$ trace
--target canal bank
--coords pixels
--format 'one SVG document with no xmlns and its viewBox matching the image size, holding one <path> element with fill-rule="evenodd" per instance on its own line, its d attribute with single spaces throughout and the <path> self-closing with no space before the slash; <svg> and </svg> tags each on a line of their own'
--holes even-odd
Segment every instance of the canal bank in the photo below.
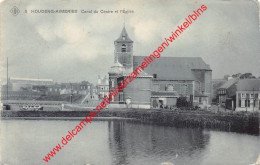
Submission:
<svg viewBox="0 0 260 165">
<path fill-rule="evenodd" d="M 195 128 L 205 128 L 224 131 L 236 132 L 252 134 L 259 134 L 259 113 L 214 113 L 207 111 L 181 111 L 159 110 L 126 109 L 122 110 L 116 109 L 111 110 L 107 109 L 97 115 L 96 118 L 113 118 L 136 119 L 146 123 L 161 125 L 170 126 L 180 127 Z M 1 111 L 1 115 L 2 119 L 50 119 L 78 120 L 82 119 L 91 112 L 90 108 L 89 110 L 65 111 L 6 111 Z"/>
</svg>

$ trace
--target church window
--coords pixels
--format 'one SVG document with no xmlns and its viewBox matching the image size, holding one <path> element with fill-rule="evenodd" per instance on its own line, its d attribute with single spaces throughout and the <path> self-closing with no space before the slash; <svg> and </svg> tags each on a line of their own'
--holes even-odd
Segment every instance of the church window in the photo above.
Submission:
<svg viewBox="0 0 260 165">
<path fill-rule="evenodd" d="M 126 45 L 124 43 L 122 46 L 122 52 L 126 52 Z"/>
</svg>

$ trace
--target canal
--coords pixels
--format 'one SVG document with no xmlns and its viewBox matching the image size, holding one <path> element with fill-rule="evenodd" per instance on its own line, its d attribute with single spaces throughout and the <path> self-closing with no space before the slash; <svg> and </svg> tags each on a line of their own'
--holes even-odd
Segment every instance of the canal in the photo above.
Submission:
<svg viewBox="0 0 260 165">
<path fill-rule="evenodd" d="M 1 150 L 2 162 L 11 165 L 38 165 L 42 164 L 57 165 L 83 165 L 87 164 L 102 165 L 159 165 L 165 162 L 169 162 L 176 165 L 247 165 L 255 163 L 260 153 L 260 136 L 245 134 L 216 131 L 198 128 L 180 128 L 143 123 L 136 121 L 123 119 L 121 120 L 115 119 L 111 120 L 94 121 L 86 127 L 77 135 L 56 155 L 47 163 L 42 160 L 45 155 L 55 146 L 60 143 L 62 136 L 67 135 L 67 131 L 73 129 L 78 124 L 80 120 L 2 120 L 1 127 Z"/>
</svg>

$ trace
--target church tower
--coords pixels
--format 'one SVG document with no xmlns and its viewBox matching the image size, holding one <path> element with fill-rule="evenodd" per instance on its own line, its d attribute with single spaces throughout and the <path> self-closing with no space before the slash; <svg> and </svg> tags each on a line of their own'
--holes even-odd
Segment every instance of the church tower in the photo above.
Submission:
<svg viewBox="0 0 260 165">
<path fill-rule="evenodd" d="M 126 31 L 125 27 L 123 27 L 122 31 L 118 39 L 114 41 L 115 48 L 114 55 L 114 63 L 118 62 L 117 61 L 124 66 L 125 70 L 127 73 L 131 73 L 133 70 L 133 42 L 129 37 Z"/>
</svg>

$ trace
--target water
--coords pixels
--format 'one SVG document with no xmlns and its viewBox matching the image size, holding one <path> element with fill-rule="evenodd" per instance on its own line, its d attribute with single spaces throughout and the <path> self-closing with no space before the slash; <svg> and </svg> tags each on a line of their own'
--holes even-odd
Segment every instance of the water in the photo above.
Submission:
<svg viewBox="0 0 260 165">
<path fill-rule="evenodd" d="M 55 165 L 84 165 L 88 163 L 98 165 L 122 165 L 127 164 L 132 165 L 158 165 L 164 162 L 169 162 L 175 165 L 247 165 L 255 163 L 260 153 L 260 137 L 251 135 L 195 129 L 179 128 L 144 124 L 137 121 L 119 120 L 95 121 L 88 125 L 77 135 L 58 153 L 47 163 L 42 160 L 45 155 L 55 146 L 61 141 L 62 136 L 67 135 L 67 131 L 73 129 L 80 122 L 72 120 L 3 120 L 1 125 L 2 131 L 1 142 L 2 162 L 12 165 L 38 165 L 42 164 Z"/>
</svg>

